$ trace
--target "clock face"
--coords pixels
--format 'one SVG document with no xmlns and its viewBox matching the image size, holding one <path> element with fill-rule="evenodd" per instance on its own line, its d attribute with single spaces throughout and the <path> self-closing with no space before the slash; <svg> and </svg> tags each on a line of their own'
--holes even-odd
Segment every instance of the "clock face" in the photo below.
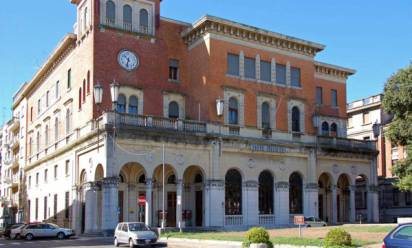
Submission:
<svg viewBox="0 0 412 248">
<path fill-rule="evenodd" d="M 136 54 L 128 50 L 123 50 L 119 53 L 118 58 L 118 62 L 121 67 L 128 71 L 131 71 L 135 69 L 139 66 L 139 59 Z"/>
</svg>

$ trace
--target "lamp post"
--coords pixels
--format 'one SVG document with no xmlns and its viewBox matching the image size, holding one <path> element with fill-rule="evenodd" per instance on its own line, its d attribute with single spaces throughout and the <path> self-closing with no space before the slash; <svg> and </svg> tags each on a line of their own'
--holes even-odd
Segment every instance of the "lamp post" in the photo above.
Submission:
<svg viewBox="0 0 412 248">
<path fill-rule="evenodd" d="M 221 118 L 223 116 L 224 110 L 224 100 L 219 97 L 220 98 L 216 99 L 216 110 L 218 118 Z M 220 119 L 219 124 L 219 156 L 221 156 L 221 141 L 222 143 L 221 130 L 222 122 Z"/>
<path fill-rule="evenodd" d="M 112 103 L 112 108 L 114 112 L 114 117 L 113 136 L 113 143 L 116 136 L 116 131 L 117 113 L 117 105 L 119 93 L 120 85 L 116 82 L 115 78 L 111 84 L 110 83 L 110 88 Z M 113 150 L 115 147 L 116 146 L 113 146 Z"/>
<path fill-rule="evenodd" d="M 102 101 L 103 93 L 103 88 L 100 83 L 100 82 L 97 81 L 95 85 L 93 90 L 94 92 L 94 97 L 95 103 L 97 106 L 99 112 Z M 97 149 L 99 153 L 99 146 L 100 134 L 99 121 L 99 117 L 96 118 L 97 132 Z"/>
</svg>

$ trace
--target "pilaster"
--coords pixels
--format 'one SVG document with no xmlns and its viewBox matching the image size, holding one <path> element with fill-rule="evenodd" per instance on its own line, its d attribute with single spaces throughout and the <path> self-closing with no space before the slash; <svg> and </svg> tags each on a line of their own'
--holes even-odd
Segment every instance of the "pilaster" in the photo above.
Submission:
<svg viewBox="0 0 412 248">
<path fill-rule="evenodd" d="M 103 179 L 102 191 L 103 195 L 103 203 L 102 226 L 102 230 L 105 235 L 111 235 L 113 232 L 118 222 L 119 215 L 118 194 L 118 187 L 119 181 L 117 177 L 109 177 Z"/>
<path fill-rule="evenodd" d="M 149 226 L 152 226 L 152 212 L 153 214 L 152 207 L 152 197 L 153 187 L 153 183 L 152 179 L 146 178 L 146 194 L 145 213 L 145 224 Z"/>
<path fill-rule="evenodd" d="M 258 191 L 258 182 L 254 181 L 248 181 L 243 183 L 243 195 L 242 204 L 243 208 L 242 211 L 244 222 L 243 224 L 246 225 L 250 226 L 254 226 L 258 225 L 259 219 L 258 214 L 259 207 L 258 202 L 259 204 Z"/>
<path fill-rule="evenodd" d="M 224 199 L 225 195 L 224 186 L 224 181 L 217 179 L 211 179 L 206 181 L 205 186 L 205 227 L 223 227 L 224 225 L 225 210 Z"/>
<path fill-rule="evenodd" d="M 351 223 L 355 223 L 356 221 L 356 205 L 355 201 L 356 185 L 351 185 L 350 188 L 350 221 Z"/>
<path fill-rule="evenodd" d="M 99 185 L 95 182 L 90 182 L 83 184 L 83 187 L 85 195 L 85 233 L 89 234 L 98 232 L 97 221 L 98 214 L 97 209 L 97 193 L 100 189 Z"/>
<path fill-rule="evenodd" d="M 275 217 L 276 225 L 282 225 L 284 226 L 289 225 L 289 182 L 280 181 L 280 182 L 275 183 L 275 189 L 276 187 L 275 196 Z"/>
<path fill-rule="evenodd" d="M 181 228 L 182 226 L 182 198 L 183 182 L 180 178 L 176 183 L 176 193 L 177 197 L 176 208 L 176 227 Z"/>
<path fill-rule="evenodd" d="M 337 186 L 335 185 L 333 185 L 331 191 L 332 189 L 332 224 L 336 224 L 337 222 Z"/>
</svg>

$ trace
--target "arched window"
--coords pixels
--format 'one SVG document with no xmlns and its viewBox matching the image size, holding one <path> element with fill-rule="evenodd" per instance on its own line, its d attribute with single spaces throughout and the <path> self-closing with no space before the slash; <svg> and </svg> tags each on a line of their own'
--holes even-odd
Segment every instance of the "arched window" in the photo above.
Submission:
<svg viewBox="0 0 412 248">
<path fill-rule="evenodd" d="M 117 109 L 116 107 L 117 112 L 121 113 L 125 113 L 126 111 L 126 99 L 125 95 L 121 94 L 119 94 L 117 104 Z"/>
<path fill-rule="evenodd" d="M 229 124 L 234 125 L 238 125 L 239 123 L 238 108 L 238 102 L 236 98 L 235 97 L 231 97 L 229 100 Z"/>
<path fill-rule="evenodd" d="M 109 0 L 106 3 L 106 24 L 112 25 L 115 24 L 116 12 L 115 8 L 115 3 L 113 1 Z"/>
<path fill-rule="evenodd" d="M 292 109 L 292 131 L 295 132 L 301 132 L 300 121 L 300 111 L 298 107 L 294 106 Z"/>
<path fill-rule="evenodd" d="M 140 32 L 144 33 L 148 33 L 149 29 L 149 22 L 148 11 L 145 9 L 141 9 L 140 12 L 140 20 L 139 18 L 140 24 Z"/>
<path fill-rule="evenodd" d="M 170 175 L 167 180 L 167 184 L 176 184 L 176 178 L 174 174 L 172 175 Z"/>
<path fill-rule="evenodd" d="M 70 133 L 71 129 L 71 114 L 70 109 L 67 109 L 66 112 L 66 135 Z"/>
<path fill-rule="evenodd" d="M 137 115 L 138 113 L 138 98 L 135 96 L 130 96 L 129 100 L 129 104 L 128 113 L 131 114 Z"/>
<path fill-rule="evenodd" d="M 274 186 L 274 182 L 272 174 L 268 171 L 263 171 L 259 176 L 259 214 L 273 214 L 274 212 L 273 192 Z"/>
<path fill-rule="evenodd" d="M 178 119 L 179 117 L 179 106 L 177 102 L 173 101 L 169 103 L 169 112 L 168 114 L 169 118 Z"/>
<path fill-rule="evenodd" d="M 329 136 L 329 124 L 327 122 L 323 122 L 322 125 L 322 135 L 325 136 Z"/>
<path fill-rule="evenodd" d="M 81 110 L 82 104 L 82 89 L 80 86 L 79 90 L 78 101 L 79 107 L 78 105 L 79 110 Z"/>
<path fill-rule="evenodd" d="M 131 6 L 126 4 L 126 5 L 123 6 L 123 25 L 124 29 L 131 31 L 132 29 L 132 10 Z"/>
<path fill-rule="evenodd" d="M 331 136 L 336 137 L 337 137 L 338 127 L 336 123 L 332 123 L 331 126 L 331 131 L 330 129 L 331 133 Z"/>
<path fill-rule="evenodd" d="M 265 129 L 270 129 L 270 108 L 269 103 L 265 102 L 263 102 L 261 107 L 262 121 L 262 128 Z"/>
<path fill-rule="evenodd" d="M 302 179 L 299 173 L 295 172 L 290 176 L 289 181 L 289 208 L 290 214 L 302 214 L 303 212 L 303 184 Z"/>
<path fill-rule="evenodd" d="M 55 119 L 54 128 L 55 142 L 57 142 L 59 138 L 59 121 L 57 117 Z"/>
<path fill-rule="evenodd" d="M 37 132 L 36 139 L 36 148 L 38 154 L 40 150 L 40 132 Z"/>
<path fill-rule="evenodd" d="M 47 124 L 45 127 L 45 142 L 46 148 L 48 146 L 49 142 L 49 127 Z"/>
<path fill-rule="evenodd" d="M 226 173 L 225 180 L 225 214 L 228 215 L 241 215 L 242 213 L 242 177 L 240 173 L 236 170 L 235 169 L 231 169 Z"/>
<path fill-rule="evenodd" d="M 138 183 L 141 184 L 145 184 L 146 183 L 146 179 L 145 174 L 142 174 L 138 179 Z"/>
</svg>

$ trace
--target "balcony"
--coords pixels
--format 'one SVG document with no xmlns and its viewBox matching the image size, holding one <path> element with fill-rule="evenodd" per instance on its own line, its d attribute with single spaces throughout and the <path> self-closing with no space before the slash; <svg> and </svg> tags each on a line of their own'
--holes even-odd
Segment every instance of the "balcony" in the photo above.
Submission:
<svg viewBox="0 0 412 248">
<path fill-rule="evenodd" d="M 18 130 L 20 126 L 20 122 L 18 118 L 14 117 L 9 123 L 10 129 L 13 133 L 14 132 Z"/>
<path fill-rule="evenodd" d="M 366 106 L 377 104 L 381 104 L 382 99 L 382 95 L 375 95 L 377 96 L 372 96 L 367 98 L 355 101 L 348 104 L 347 107 L 348 111 L 350 111 L 354 109 L 358 109 L 363 107 Z"/>
<path fill-rule="evenodd" d="M 349 139 L 332 137 L 319 136 L 318 139 L 318 144 L 322 147 L 327 149 L 344 150 L 376 150 L 376 142 L 372 141 L 365 141 L 353 139 Z"/>
<path fill-rule="evenodd" d="M 135 25 L 132 23 L 123 22 L 123 20 L 118 19 L 104 18 L 101 22 L 102 26 L 115 29 L 122 30 L 126 32 L 134 33 L 149 36 L 154 36 L 153 31 L 151 27 L 142 25 Z"/>
<path fill-rule="evenodd" d="M 14 135 L 10 141 L 10 147 L 13 151 L 14 150 L 18 148 L 20 144 L 20 139 L 19 141 L 18 135 L 15 135 L 15 137 Z"/>
</svg>

